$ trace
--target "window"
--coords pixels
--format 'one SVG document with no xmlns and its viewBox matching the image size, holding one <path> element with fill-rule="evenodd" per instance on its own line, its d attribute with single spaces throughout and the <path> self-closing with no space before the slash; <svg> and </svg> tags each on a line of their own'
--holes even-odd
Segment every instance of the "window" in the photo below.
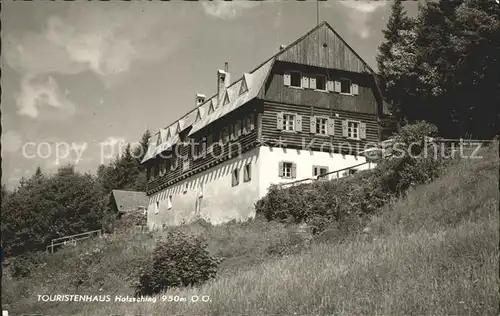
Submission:
<svg viewBox="0 0 500 316">
<path fill-rule="evenodd" d="M 279 176 L 283 178 L 286 178 L 291 179 L 296 177 L 296 164 L 295 164 L 291 162 L 280 162 L 279 165 Z"/>
<path fill-rule="evenodd" d="M 184 172 L 189 170 L 190 166 L 190 161 L 186 158 L 184 158 L 182 162 L 182 171 Z"/>
<path fill-rule="evenodd" d="M 315 77 L 316 81 L 316 90 L 321 90 L 326 91 L 326 76 L 322 75 L 318 75 Z"/>
<path fill-rule="evenodd" d="M 283 114 L 283 130 L 288 131 L 294 131 L 295 129 L 295 115 L 291 114 Z"/>
<path fill-rule="evenodd" d="M 247 133 L 251 131 L 255 128 L 254 121 L 254 116 L 255 115 L 251 114 L 245 119 L 245 129 Z"/>
<path fill-rule="evenodd" d="M 290 86 L 295 87 L 302 87 L 301 82 L 301 73 L 299 72 L 290 72 Z"/>
<path fill-rule="evenodd" d="M 154 176 L 156 179 L 159 175 L 159 166 L 158 162 L 156 162 L 154 170 Z"/>
<path fill-rule="evenodd" d="M 234 126 L 234 129 L 235 137 L 238 138 L 240 137 L 242 133 L 241 128 L 241 121 L 239 120 L 237 120 Z"/>
<path fill-rule="evenodd" d="M 328 119 L 323 117 L 316 117 L 315 132 L 316 134 L 323 135 L 327 135 L 327 129 Z"/>
<path fill-rule="evenodd" d="M 349 175 L 353 175 L 357 173 L 358 170 L 354 169 L 349 169 Z"/>
<path fill-rule="evenodd" d="M 239 169 L 237 168 L 233 170 L 232 175 L 232 185 L 233 187 L 238 185 L 239 183 Z"/>
<path fill-rule="evenodd" d="M 351 80 L 347 79 L 341 79 L 340 81 L 341 89 L 341 93 L 351 94 Z"/>
<path fill-rule="evenodd" d="M 227 127 L 225 128 L 221 131 L 221 134 L 220 139 L 223 143 L 227 143 L 229 140 L 229 131 Z"/>
<path fill-rule="evenodd" d="M 325 175 L 327 172 L 328 174 L 328 167 L 322 166 L 313 166 L 313 177 L 316 177 Z M 318 179 L 327 179 L 327 177 L 326 176 L 325 177 L 321 177 Z"/>
<path fill-rule="evenodd" d="M 351 121 L 347 121 L 347 137 L 353 139 L 359 139 L 359 122 Z"/>
<path fill-rule="evenodd" d="M 214 136 L 210 135 L 207 137 L 206 144 L 207 151 L 208 153 L 212 152 L 213 137 Z"/>
<path fill-rule="evenodd" d="M 245 165 L 244 170 L 244 182 L 248 182 L 251 181 L 251 164 L 249 163 Z"/>
<path fill-rule="evenodd" d="M 167 201 L 167 208 L 169 211 L 172 207 L 172 195 L 169 195 Z"/>
<path fill-rule="evenodd" d="M 155 213 L 156 215 L 160 213 L 159 212 L 160 205 L 159 201 L 156 201 L 155 204 Z"/>
</svg>

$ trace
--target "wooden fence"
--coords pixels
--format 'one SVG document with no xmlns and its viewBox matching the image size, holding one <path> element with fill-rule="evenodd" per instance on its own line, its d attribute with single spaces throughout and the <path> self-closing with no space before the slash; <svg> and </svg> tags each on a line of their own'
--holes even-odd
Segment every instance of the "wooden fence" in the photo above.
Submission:
<svg viewBox="0 0 500 316">
<path fill-rule="evenodd" d="M 75 245 L 79 242 L 89 239 L 93 237 L 101 237 L 102 235 L 102 230 L 93 230 L 95 231 L 91 231 L 83 233 L 72 235 L 62 237 L 58 238 L 52 240 L 50 245 L 46 247 L 46 251 L 49 252 L 53 253 L 55 248 L 70 244 L 71 245 Z"/>
</svg>

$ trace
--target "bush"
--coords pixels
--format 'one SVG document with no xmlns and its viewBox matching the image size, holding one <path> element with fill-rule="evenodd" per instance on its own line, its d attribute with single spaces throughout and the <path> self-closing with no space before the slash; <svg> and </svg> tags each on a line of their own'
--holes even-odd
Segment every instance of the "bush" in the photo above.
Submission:
<svg viewBox="0 0 500 316">
<path fill-rule="evenodd" d="M 165 241 L 160 241 L 153 252 L 153 256 L 150 261 L 146 263 L 140 274 L 139 279 L 135 287 L 135 295 L 153 295 L 172 287 L 189 286 L 201 284 L 212 278 L 216 275 L 220 259 L 209 255 L 204 241 L 200 238 L 187 235 L 179 231 L 168 232 Z"/>
<path fill-rule="evenodd" d="M 89 174 L 81 174 L 75 171 L 73 166 L 60 168 L 55 175 L 36 175 L 29 179 L 21 181 L 20 186 L 2 200 L 2 220 L 1 224 L 2 242 L 6 257 L 10 257 L 33 251 L 44 251 L 47 245 L 55 238 L 103 228 L 114 221 L 115 214 L 106 206 L 107 199 L 94 177 Z"/>
<path fill-rule="evenodd" d="M 437 129 L 432 125 L 422 122 L 405 126 L 399 134 L 395 136 L 395 143 L 392 149 L 393 154 L 392 158 L 381 161 L 375 169 L 363 171 L 353 176 L 329 181 L 321 181 L 289 187 L 282 189 L 275 185 L 271 186 L 267 195 L 255 204 L 257 214 L 262 215 L 268 220 L 277 220 L 283 222 L 305 222 L 312 226 L 315 233 L 321 232 L 336 222 L 352 221 L 352 218 L 374 213 L 382 206 L 412 187 L 418 184 L 428 183 L 438 176 L 447 163 L 449 155 L 445 155 L 439 147 L 428 141 L 432 137 L 436 135 Z"/>
<path fill-rule="evenodd" d="M 9 268 L 11 273 L 12 277 L 19 278 L 28 277 L 33 272 L 37 269 L 37 267 L 43 263 L 45 258 L 46 254 L 41 252 L 35 252 L 33 253 L 27 253 L 19 256 L 14 259 L 13 260 Z"/>
</svg>

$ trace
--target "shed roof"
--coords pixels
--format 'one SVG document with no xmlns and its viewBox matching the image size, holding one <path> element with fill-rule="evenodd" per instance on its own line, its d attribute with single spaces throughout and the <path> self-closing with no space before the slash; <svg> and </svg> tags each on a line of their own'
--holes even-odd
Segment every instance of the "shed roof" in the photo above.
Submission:
<svg viewBox="0 0 500 316">
<path fill-rule="evenodd" d="M 117 208 L 119 212 L 126 212 L 136 210 L 142 207 L 147 207 L 148 203 L 148 198 L 145 192 L 134 191 L 122 190 L 112 190 L 112 195 L 116 204 L 116 208 Z"/>
</svg>

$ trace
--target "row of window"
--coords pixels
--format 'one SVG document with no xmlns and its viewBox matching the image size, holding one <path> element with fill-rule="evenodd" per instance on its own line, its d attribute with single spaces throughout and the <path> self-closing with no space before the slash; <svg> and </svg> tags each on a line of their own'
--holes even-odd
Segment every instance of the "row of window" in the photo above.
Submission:
<svg viewBox="0 0 500 316">
<path fill-rule="evenodd" d="M 243 167 L 244 175 L 243 181 L 246 182 L 250 182 L 251 180 L 251 163 L 248 163 Z M 235 168 L 232 173 L 232 185 L 233 187 L 239 185 L 240 181 L 240 170 L 239 168 Z M 172 195 L 167 196 L 167 208 L 169 211 L 172 207 Z M 200 193 L 199 193 L 196 206 L 199 207 L 199 201 L 203 196 L 203 187 L 200 187 Z M 156 207 L 155 214 L 159 214 L 159 201 L 156 202 Z M 183 189 L 183 194 L 187 193 L 188 187 L 187 183 Z"/>
<path fill-rule="evenodd" d="M 287 161 L 281 161 L 283 162 L 279 162 L 279 177 L 285 179 L 295 179 L 296 177 L 296 171 L 297 167 L 296 163 L 291 162 Z M 326 166 L 313 166 L 312 169 L 312 176 L 315 177 L 322 176 L 326 175 L 329 171 L 329 168 Z M 349 169 L 348 174 L 353 174 L 357 171 L 354 169 Z M 322 178 L 327 180 L 327 177 Z"/>
<path fill-rule="evenodd" d="M 249 133 L 255 129 L 256 123 L 256 116 L 250 113 L 247 117 L 243 118 L 228 126 L 221 129 L 219 133 L 209 135 L 205 138 L 196 140 L 193 146 L 193 159 L 195 160 L 204 156 L 205 151 L 210 154 L 213 150 L 213 146 L 216 142 L 222 146 L 230 141 L 235 141 L 240 137 Z M 188 171 L 191 167 L 190 160 L 186 158 L 181 161 L 179 157 L 173 157 L 169 159 L 163 159 L 156 165 L 152 166 L 147 175 L 148 180 L 154 180 L 155 178 L 163 176 L 169 170 L 176 170 L 181 164 L 182 172 Z"/>
<path fill-rule="evenodd" d="M 248 116 L 240 120 L 237 120 L 232 124 L 221 129 L 218 135 L 218 141 L 214 140 L 213 135 L 210 135 L 205 138 L 201 140 L 197 140 L 197 144 L 194 148 L 194 159 L 197 159 L 203 156 L 205 149 L 210 154 L 213 150 L 213 144 L 217 142 L 222 144 L 226 144 L 230 141 L 235 141 L 240 137 L 249 133 L 254 130 L 256 125 L 255 121 L 256 117 L 254 114 L 249 114 Z"/>
<path fill-rule="evenodd" d="M 232 185 L 233 187 L 239 185 L 240 181 L 240 170 L 239 168 L 235 168 L 232 173 Z M 243 167 L 244 175 L 244 182 L 248 182 L 251 181 L 251 164 L 249 163 Z"/>
<path fill-rule="evenodd" d="M 326 92 L 334 92 L 351 95 L 359 95 L 359 85 L 352 83 L 351 79 L 343 78 L 337 81 L 328 80 L 326 75 L 322 75 L 314 74 L 310 75 L 308 74 L 304 74 L 298 71 L 290 71 L 284 73 L 284 85 L 290 87 L 304 89 L 309 89 Z"/>
<path fill-rule="evenodd" d="M 331 136 L 335 135 L 335 119 L 324 116 L 311 116 L 310 121 L 310 127 L 309 132 L 316 135 L 325 136 Z M 303 132 L 302 123 L 302 116 L 295 113 L 279 112 L 277 115 L 277 129 L 288 132 Z M 342 126 L 342 136 L 354 140 L 366 139 L 366 124 L 360 121 L 352 120 L 341 120 Z"/>
</svg>

